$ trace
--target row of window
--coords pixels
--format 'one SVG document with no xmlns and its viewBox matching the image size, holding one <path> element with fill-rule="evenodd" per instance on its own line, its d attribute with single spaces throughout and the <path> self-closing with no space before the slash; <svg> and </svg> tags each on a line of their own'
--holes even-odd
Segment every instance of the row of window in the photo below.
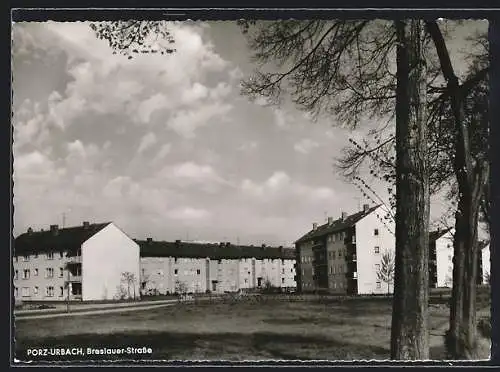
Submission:
<svg viewBox="0 0 500 372">
<path fill-rule="evenodd" d="M 50 252 L 45 255 L 47 260 L 53 260 L 55 256 L 56 255 L 52 252 Z M 22 257 L 22 261 L 26 262 L 30 261 L 31 256 L 29 255 L 25 255 L 23 256 Z M 62 252 L 58 252 L 58 258 L 61 259 L 64 257 L 64 253 Z M 34 259 L 37 259 L 39 256 L 38 252 L 37 254 L 36 252 L 33 256 Z M 18 262 L 18 257 L 17 254 L 14 258 L 15 262 Z"/>
<path fill-rule="evenodd" d="M 54 268 L 46 268 L 45 271 L 45 278 L 53 278 L 54 276 Z M 22 272 L 22 279 L 30 279 L 31 271 L 30 269 L 23 269 Z M 16 269 L 14 273 L 14 278 L 15 280 L 19 279 L 19 270 Z M 33 269 L 33 275 L 34 277 L 39 275 L 39 271 L 38 268 L 34 268 L 36 269 Z M 59 277 L 63 277 L 64 275 L 64 268 L 59 268 Z"/>
<path fill-rule="evenodd" d="M 45 287 L 45 296 L 48 297 L 54 297 L 54 294 L 55 290 L 53 286 L 49 286 Z M 31 288 L 29 287 L 22 287 L 21 290 L 21 296 L 24 297 L 31 297 Z M 37 296 L 39 293 L 39 288 L 40 287 L 37 286 L 33 287 L 33 296 Z M 63 297 L 64 295 L 64 287 L 60 286 L 58 291 L 59 297 Z M 14 289 L 15 293 L 15 297 L 19 297 L 19 290 L 16 286 Z"/>
</svg>

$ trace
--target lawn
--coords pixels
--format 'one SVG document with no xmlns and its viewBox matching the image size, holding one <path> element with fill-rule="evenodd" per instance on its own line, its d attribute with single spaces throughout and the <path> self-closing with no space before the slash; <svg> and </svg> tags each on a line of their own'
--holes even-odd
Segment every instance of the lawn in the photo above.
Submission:
<svg viewBox="0 0 500 372">
<path fill-rule="evenodd" d="M 271 359 L 290 360 L 355 360 L 388 359 L 391 317 L 391 304 L 388 299 L 322 303 L 316 302 L 286 302 L 274 300 L 251 302 L 204 303 L 195 305 L 181 304 L 175 306 L 135 312 L 34 320 L 16 320 L 16 354 L 19 359 L 26 360 L 26 348 L 39 347 L 109 347 L 151 347 L 154 353 L 149 356 L 139 355 L 128 357 L 138 359 L 150 358 L 157 360 L 267 360 Z M 449 311 L 445 304 L 430 306 L 430 328 L 435 330 L 447 323 Z M 431 348 L 433 359 L 443 359 L 441 348 Z"/>
</svg>

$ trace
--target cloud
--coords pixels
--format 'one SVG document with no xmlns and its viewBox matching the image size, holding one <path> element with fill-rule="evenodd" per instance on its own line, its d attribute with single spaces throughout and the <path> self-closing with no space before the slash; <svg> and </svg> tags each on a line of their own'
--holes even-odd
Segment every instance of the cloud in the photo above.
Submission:
<svg viewBox="0 0 500 372">
<path fill-rule="evenodd" d="M 140 123 L 149 124 L 152 114 L 157 111 L 163 109 L 168 109 L 168 99 L 164 94 L 160 93 L 155 93 L 155 94 L 146 99 L 139 103 L 137 108 L 136 115 L 138 122 Z"/>
<path fill-rule="evenodd" d="M 169 143 L 163 145 L 156 155 L 154 159 L 156 161 L 158 161 L 163 160 L 171 151 L 172 147 L 173 146 Z"/>
<path fill-rule="evenodd" d="M 155 134 L 152 132 L 150 132 L 145 135 L 142 138 L 138 148 L 138 153 L 142 153 L 152 146 L 157 143 L 157 138 Z"/>
<path fill-rule="evenodd" d="M 186 222 L 197 221 L 201 220 L 206 219 L 211 216 L 211 213 L 204 209 L 198 208 L 186 207 L 177 208 L 172 210 L 167 213 L 167 216 L 171 219 L 176 220 L 180 220 Z"/>
<path fill-rule="evenodd" d="M 307 154 L 311 152 L 314 148 L 320 147 L 318 143 L 310 139 L 302 139 L 294 145 L 294 150 L 298 152 L 303 154 Z"/>
<path fill-rule="evenodd" d="M 308 185 L 295 181 L 284 171 L 276 171 L 268 178 L 264 182 L 259 183 L 249 179 L 244 179 L 241 183 L 240 187 L 244 195 L 260 199 L 265 203 L 282 200 L 298 200 L 295 198 L 300 198 L 304 201 L 317 202 L 323 202 L 335 199 L 335 193 L 332 189 L 323 186 L 317 187 Z"/>
<path fill-rule="evenodd" d="M 259 146 L 257 142 L 256 141 L 252 141 L 250 142 L 246 142 L 242 144 L 242 145 L 238 147 L 238 150 L 246 152 L 254 150 Z"/>
<path fill-rule="evenodd" d="M 167 127 L 186 139 L 191 139 L 195 137 L 195 131 L 199 128 L 209 125 L 212 119 L 218 117 L 222 117 L 228 113 L 232 109 L 232 105 L 226 103 L 218 102 L 187 110 L 183 110 L 176 112 L 173 116 L 167 123 Z"/>
</svg>

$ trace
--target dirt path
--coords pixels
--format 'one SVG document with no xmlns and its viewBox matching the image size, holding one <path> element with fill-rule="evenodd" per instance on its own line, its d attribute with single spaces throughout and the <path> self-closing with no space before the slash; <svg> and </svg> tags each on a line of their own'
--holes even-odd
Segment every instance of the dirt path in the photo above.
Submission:
<svg viewBox="0 0 500 372">
<path fill-rule="evenodd" d="M 444 347 L 444 337 L 449 327 L 449 321 L 447 320 L 442 323 L 437 329 L 431 331 L 430 334 L 429 344 L 430 348 L 437 348 Z M 489 359 L 490 357 L 489 351 L 491 347 L 491 341 L 479 336 L 480 347 L 482 355 L 481 354 L 481 359 Z M 490 314 L 490 305 L 477 311 L 477 319 Z"/>
<path fill-rule="evenodd" d="M 22 320 L 43 319 L 52 318 L 69 317 L 90 315 L 107 314 L 112 313 L 125 312 L 145 310 L 154 309 L 164 307 L 172 306 L 178 303 L 174 300 L 173 302 L 169 300 L 169 302 L 165 303 L 158 304 L 129 306 L 124 306 L 117 308 L 104 308 L 81 311 L 72 312 L 68 313 L 56 313 L 24 315 L 20 316 L 16 314 L 16 320 Z"/>
</svg>

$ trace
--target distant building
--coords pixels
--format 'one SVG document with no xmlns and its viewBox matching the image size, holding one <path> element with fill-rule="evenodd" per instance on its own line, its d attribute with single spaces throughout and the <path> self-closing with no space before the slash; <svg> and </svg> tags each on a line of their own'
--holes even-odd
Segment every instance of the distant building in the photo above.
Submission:
<svg viewBox="0 0 500 372">
<path fill-rule="evenodd" d="M 30 228 L 15 239 L 13 264 L 14 274 L 14 293 L 16 300 L 48 301 L 81 300 L 107 300 L 131 296 L 139 294 L 139 246 L 113 223 L 92 224 L 85 222 L 80 226 L 61 228 L 55 224 L 45 231 L 34 231 Z M 125 273 L 129 273 L 130 278 L 135 278 L 135 283 L 123 281 Z"/>
<path fill-rule="evenodd" d="M 454 238 L 454 229 L 448 228 L 449 229 L 438 230 L 430 232 L 429 237 L 429 245 L 431 258 L 429 264 L 431 272 L 436 274 L 430 276 L 431 287 L 446 288 L 451 288 L 453 282 L 454 248 L 453 244 Z M 484 280 L 483 256 L 486 246 L 489 253 L 489 244 L 479 241 L 478 270 L 477 284 L 482 284 Z"/>
<path fill-rule="evenodd" d="M 490 243 L 488 242 L 484 242 L 483 245 L 481 252 L 482 260 L 482 283 L 485 284 L 490 284 L 489 280 L 490 274 L 490 268 L 491 264 L 490 259 Z"/>
<path fill-rule="evenodd" d="M 279 288 L 296 288 L 295 275 L 295 251 L 291 248 L 259 246 L 247 246 L 233 245 L 228 242 L 216 244 L 208 244 L 184 242 L 178 240 L 174 242 L 156 241 L 148 239 L 135 241 L 141 246 L 141 292 L 146 293 L 154 293 L 165 294 L 178 292 L 182 289 L 188 292 L 199 293 L 211 292 L 216 293 L 233 292 L 246 289 L 261 288 L 268 285 Z"/>
<path fill-rule="evenodd" d="M 269 286 L 285 289 L 295 289 L 295 250 L 290 248 L 261 246 L 244 246 L 227 243 L 214 244 L 210 243 L 170 242 L 132 239 L 112 223 L 91 224 L 85 222 L 80 226 L 61 228 L 53 224 L 49 230 L 35 232 L 31 229 L 15 238 L 13 263 L 14 275 L 14 294 L 17 301 L 70 301 L 110 300 L 152 294 L 172 294 L 178 292 L 204 293 L 208 291 L 216 293 L 232 292 Z"/>
<path fill-rule="evenodd" d="M 342 212 L 340 219 L 334 220 L 330 216 L 327 223 L 319 226 L 315 223 L 309 232 L 296 241 L 297 269 L 297 283 L 298 289 L 304 292 L 313 291 L 325 291 L 333 293 L 358 294 L 380 294 L 393 292 L 393 283 L 384 283 L 378 277 L 377 273 L 380 269 L 382 256 L 386 252 L 394 253 L 395 241 L 393 223 L 390 219 L 386 219 L 386 212 L 381 205 L 371 207 L 365 204 L 362 210 L 351 215 Z"/>
</svg>

